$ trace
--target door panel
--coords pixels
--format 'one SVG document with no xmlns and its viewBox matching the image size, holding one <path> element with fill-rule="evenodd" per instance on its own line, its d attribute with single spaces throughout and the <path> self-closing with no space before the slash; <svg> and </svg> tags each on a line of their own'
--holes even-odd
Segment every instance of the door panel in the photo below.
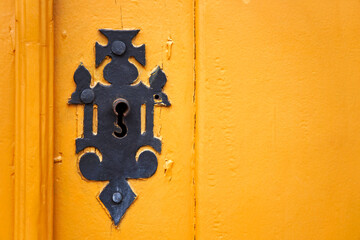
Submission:
<svg viewBox="0 0 360 240">
<path fill-rule="evenodd" d="M 192 239 L 194 215 L 193 181 L 194 109 L 193 95 L 194 91 L 194 50 L 193 1 L 187 1 L 91 1 L 83 0 L 77 1 L 57 0 L 54 7 L 55 25 L 55 164 L 55 184 L 54 223 L 55 239 L 92 239 Z M 111 220 L 96 197 L 107 182 L 93 182 L 82 179 L 78 169 L 78 159 L 75 153 L 75 139 L 82 134 L 82 117 L 83 106 L 71 106 L 66 103 L 76 87 L 72 76 L 81 61 L 91 72 L 94 82 L 103 82 L 102 73 L 104 64 L 96 70 L 94 46 L 96 41 L 106 45 L 106 40 L 97 30 L 102 28 L 119 29 L 141 29 L 134 41 L 135 45 L 146 44 L 146 68 L 137 65 L 140 80 L 147 84 L 150 72 L 159 64 L 167 75 L 168 80 L 164 89 L 172 105 L 168 108 L 155 108 L 155 135 L 161 136 L 163 144 L 162 154 L 158 156 L 158 169 L 154 176 L 145 180 L 130 180 L 130 185 L 138 197 L 127 211 L 118 228 L 113 227 Z"/>
<path fill-rule="evenodd" d="M 197 4 L 196 47 L 197 104 L 196 179 L 196 239 L 340 239 L 360 239 L 360 204 L 360 103 L 359 99 L 360 75 L 358 68 L 360 61 L 360 1 L 257 1 L 253 0 L 233 1 L 199 0 Z"/>
</svg>

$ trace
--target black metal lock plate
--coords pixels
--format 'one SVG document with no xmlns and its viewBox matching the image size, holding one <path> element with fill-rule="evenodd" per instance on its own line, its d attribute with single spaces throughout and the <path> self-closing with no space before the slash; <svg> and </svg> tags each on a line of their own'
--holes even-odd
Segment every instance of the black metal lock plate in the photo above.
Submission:
<svg viewBox="0 0 360 240">
<path fill-rule="evenodd" d="M 81 156 L 79 163 L 80 172 L 85 179 L 97 181 L 110 181 L 100 194 L 100 200 L 109 212 L 115 225 L 118 225 L 123 215 L 136 197 L 126 179 L 149 178 L 157 171 L 157 156 L 151 151 L 147 150 L 139 152 L 140 147 L 150 146 L 161 154 L 161 140 L 154 137 L 153 130 L 154 106 L 170 106 L 167 95 L 162 90 L 167 80 L 163 71 L 158 66 L 149 77 L 150 88 L 140 82 L 136 85 L 132 85 L 138 76 L 138 70 L 132 63 L 128 61 L 129 57 L 134 57 L 141 65 L 145 66 L 145 46 L 136 47 L 132 45 L 132 40 L 140 30 L 113 30 L 101 29 L 100 32 L 108 38 L 108 43 L 105 47 L 96 42 L 95 46 L 96 54 L 95 66 L 99 67 L 106 57 L 110 57 L 112 61 L 104 67 L 103 76 L 112 85 L 104 85 L 98 82 L 94 87 L 90 87 L 91 77 L 89 72 L 81 63 L 74 74 L 74 80 L 76 84 L 76 90 L 71 96 L 68 104 L 84 104 L 84 130 L 83 137 L 76 139 L 76 152 L 78 153 L 88 147 L 94 147 L 102 154 L 102 161 L 96 153 L 86 153 Z M 98 106 L 98 125 L 97 134 L 93 133 L 93 104 Z M 144 103 L 146 105 L 145 132 L 141 133 L 141 107 Z"/>
</svg>

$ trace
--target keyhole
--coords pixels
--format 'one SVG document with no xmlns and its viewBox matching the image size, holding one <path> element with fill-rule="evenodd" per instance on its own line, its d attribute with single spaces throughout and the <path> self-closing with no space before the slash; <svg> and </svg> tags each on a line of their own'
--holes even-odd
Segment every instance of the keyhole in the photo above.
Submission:
<svg viewBox="0 0 360 240">
<path fill-rule="evenodd" d="M 113 103 L 113 109 L 116 115 L 116 124 L 115 124 L 117 128 L 114 132 L 114 134 L 116 137 L 123 138 L 127 133 L 127 128 L 124 122 L 124 118 L 128 113 L 130 109 L 128 102 L 124 99 L 118 98 L 120 99 L 116 99 Z"/>
</svg>

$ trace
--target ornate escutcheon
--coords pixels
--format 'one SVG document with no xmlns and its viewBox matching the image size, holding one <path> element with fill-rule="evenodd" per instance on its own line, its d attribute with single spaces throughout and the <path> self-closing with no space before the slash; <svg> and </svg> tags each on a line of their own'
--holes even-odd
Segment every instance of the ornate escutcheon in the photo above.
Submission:
<svg viewBox="0 0 360 240">
<path fill-rule="evenodd" d="M 150 146 L 161 154 L 161 140 L 154 137 L 153 130 L 154 106 L 170 106 L 167 96 L 162 90 L 167 80 L 163 71 L 158 67 L 153 71 L 149 79 L 149 87 L 141 82 L 133 84 L 138 77 L 138 70 L 128 59 L 133 56 L 141 65 L 145 67 L 145 45 L 137 47 L 132 45 L 132 40 L 140 30 L 113 30 L 101 29 L 100 32 L 108 38 L 108 43 L 105 47 L 96 42 L 95 49 L 96 53 L 95 66 L 99 67 L 106 57 L 110 57 L 112 61 L 104 67 L 103 73 L 104 79 L 108 81 L 111 85 L 105 85 L 98 83 L 94 86 L 90 86 L 92 76 L 81 63 L 74 74 L 74 80 L 76 84 L 76 89 L 69 100 L 69 104 L 80 104 L 84 105 L 83 137 L 76 139 L 76 154 L 89 147 L 93 147 L 101 153 L 102 159 L 94 152 L 88 152 L 81 155 L 79 162 L 79 168 L 83 177 L 89 180 L 109 182 L 99 195 L 100 200 L 108 211 L 115 225 L 118 225 L 123 215 L 135 199 L 136 195 L 128 184 L 127 179 L 149 178 L 157 171 L 157 156 L 151 150 L 140 150 L 145 146 Z M 94 105 L 97 105 L 97 133 L 93 132 L 93 114 Z M 145 132 L 141 130 L 141 105 L 145 105 Z"/>
</svg>

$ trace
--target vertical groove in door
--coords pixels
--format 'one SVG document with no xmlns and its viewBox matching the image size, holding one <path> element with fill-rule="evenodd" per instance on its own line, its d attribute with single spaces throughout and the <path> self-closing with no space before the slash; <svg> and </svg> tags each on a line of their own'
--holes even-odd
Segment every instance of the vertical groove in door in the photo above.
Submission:
<svg viewBox="0 0 360 240">
<path fill-rule="evenodd" d="M 197 184 L 197 162 L 198 158 L 197 151 L 197 140 L 198 136 L 197 131 L 197 79 L 197 31 L 198 27 L 197 20 L 198 9 L 197 11 L 198 1 L 200 0 L 193 0 L 193 13 L 194 47 L 194 57 L 193 68 L 194 74 L 193 72 L 194 78 L 193 76 L 194 86 L 193 91 L 194 91 L 193 95 L 194 111 L 194 137 L 193 144 L 194 142 L 193 149 L 194 153 L 193 154 L 193 161 L 192 165 L 193 173 L 192 171 L 193 177 L 192 183 L 193 185 L 193 189 L 194 197 L 193 195 L 194 207 L 193 211 L 194 210 L 193 234 L 193 239 L 195 240 L 197 235 L 196 233 L 197 229 L 197 190 L 196 192 Z"/>
</svg>

